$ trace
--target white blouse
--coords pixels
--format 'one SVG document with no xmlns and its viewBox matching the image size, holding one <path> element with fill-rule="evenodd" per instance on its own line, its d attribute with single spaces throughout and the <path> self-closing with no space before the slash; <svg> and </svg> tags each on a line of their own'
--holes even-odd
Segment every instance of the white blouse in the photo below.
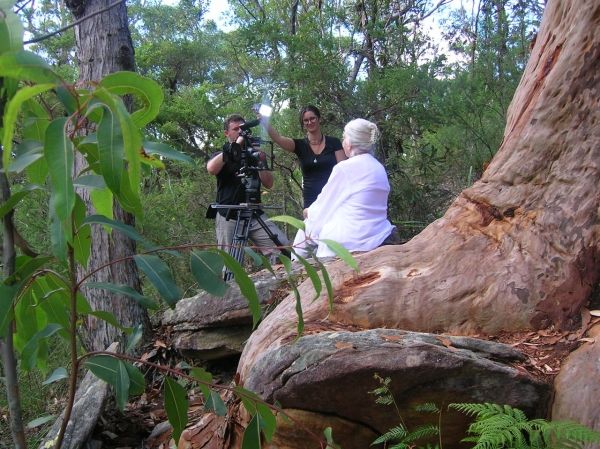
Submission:
<svg viewBox="0 0 600 449">
<path fill-rule="evenodd" d="M 300 230 L 294 242 L 299 243 L 306 239 L 305 235 L 312 239 L 331 239 L 341 244 L 350 251 L 367 251 L 378 247 L 392 232 L 393 227 L 387 218 L 387 202 L 390 188 L 385 168 L 371 154 L 361 154 L 340 162 L 334 167 L 328 181 L 315 201 L 308 209 L 308 215 L 305 221 L 306 235 Z M 327 257 L 335 255 L 325 243 L 319 242 L 316 253 L 316 257 Z"/>
</svg>

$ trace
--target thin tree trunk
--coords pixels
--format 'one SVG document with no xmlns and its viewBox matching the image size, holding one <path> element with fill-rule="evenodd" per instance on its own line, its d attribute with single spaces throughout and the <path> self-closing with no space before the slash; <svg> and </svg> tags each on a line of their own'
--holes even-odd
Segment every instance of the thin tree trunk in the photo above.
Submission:
<svg viewBox="0 0 600 449">
<path fill-rule="evenodd" d="M 20 398 L 17 369 L 17 363 L 15 357 L 13 343 L 14 322 L 10 322 L 5 339 L 0 338 L 0 349 L 2 361 L 2 365 L 6 388 L 10 419 L 10 427 L 13 441 L 15 445 L 15 449 L 26 449 L 27 445 L 24 431 Z M 3 216 L 3 243 L 2 252 L 3 272 L 5 279 L 15 273 L 15 251 L 13 235 L 14 235 L 13 213 L 12 211 Z M 10 198 L 10 189 L 8 181 L 4 172 L 0 171 L 0 192 L 3 204 Z M 4 107 L 0 107 L 0 111 L 3 111 Z M 2 167 L 2 163 L 0 159 L 0 168 Z M 2 151 L 0 151 L 0 158 L 1 160 Z"/>
<path fill-rule="evenodd" d="M 79 84 L 84 85 L 98 81 L 107 74 L 122 70 L 135 70 L 133 47 L 127 21 L 127 13 L 125 2 L 83 22 L 75 28 L 75 32 L 79 70 Z M 99 290 L 90 289 L 84 292 L 94 310 L 106 310 L 112 312 L 120 323 L 126 326 L 142 324 L 146 330 L 150 327 L 146 310 L 129 298 Z M 93 226 L 91 256 L 88 271 L 112 261 L 129 257 L 135 254 L 135 243 L 124 235 L 115 231 L 109 236 L 101 226 Z M 90 316 L 85 323 L 84 339 L 88 350 L 103 350 L 121 337 L 121 332 L 105 322 Z M 108 268 L 97 273 L 92 280 L 99 282 L 108 281 L 118 284 L 126 284 L 140 291 L 140 282 L 137 268 L 132 260 L 113 264 Z M 107 6 L 114 2 L 107 0 L 70 0 L 65 3 L 77 20 Z M 134 218 L 115 204 L 113 212 L 114 218 L 130 225 L 134 224 Z M 94 213 L 88 191 L 83 190 L 78 192 L 86 203 L 89 213 Z M 77 157 L 75 165 L 75 174 L 80 172 L 88 165 L 83 157 Z M 79 277 L 85 273 L 80 269 Z"/>
</svg>

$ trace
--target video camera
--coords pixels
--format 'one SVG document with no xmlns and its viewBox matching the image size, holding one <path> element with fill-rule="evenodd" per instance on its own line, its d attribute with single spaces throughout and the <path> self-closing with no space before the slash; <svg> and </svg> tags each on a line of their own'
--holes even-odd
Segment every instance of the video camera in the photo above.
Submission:
<svg viewBox="0 0 600 449">
<path fill-rule="evenodd" d="M 271 168 L 273 164 L 273 143 L 269 141 L 264 141 L 259 137 L 252 136 L 252 129 L 260 124 L 260 120 L 256 119 L 245 123 L 240 126 L 240 135 L 244 137 L 244 142 L 241 146 L 240 154 L 233 157 L 240 162 L 241 166 L 238 172 L 238 176 L 242 178 L 242 183 L 245 189 L 247 203 L 251 204 L 260 202 L 260 188 L 261 184 L 259 174 L 260 170 L 269 170 L 269 166 L 266 153 L 260 149 L 264 143 L 270 144 L 270 150 Z M 256 112 L 267 117 L 271 115 L 271 107 L 264 105 L 255 105 L 253 109 Z"/>
</svg>

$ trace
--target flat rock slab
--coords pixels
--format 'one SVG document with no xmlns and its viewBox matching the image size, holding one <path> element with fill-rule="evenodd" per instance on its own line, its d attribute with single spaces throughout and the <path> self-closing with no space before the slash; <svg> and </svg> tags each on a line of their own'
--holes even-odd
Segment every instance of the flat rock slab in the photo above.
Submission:
<svg viewBox="0 0 600 449">
<path fill-rule="evenodd" d="M 424 415 L 415 411 L 415 406 L 433 402 L 444 410 L 443 423 L 444 447 L 455 447 L 463 436 L 469 419 L 460 413 L 445 410 L 449 403 L 466 402 L 487 402 L 507 404 L 521 409 L 531 416 L 545 416 L 550 397 L 550 386 L 511 365 L 522 358 L 521 353 L 506 345 L 465 337 L 443 336 L 386 329 L 376 329 L 356 332 L 324 332 L 285 342 L 280 346 L 265 350 L 257 359 L 243 380 L 245 387 L 256 392 L 268 401 L 278 401 L 284 409 L 296 409 L 336 417 L 382 434 L 400 422 L 392 407 L 377 405 L 374 396 L 368 392 L 380 386 L 373 376 L 391 377 L 391 389 L 401 411 L 402 418 L 409 429 L 431 421 L 433 415 Z M 323 429 L 312 429 L 318 434 Z"/>
</svg>

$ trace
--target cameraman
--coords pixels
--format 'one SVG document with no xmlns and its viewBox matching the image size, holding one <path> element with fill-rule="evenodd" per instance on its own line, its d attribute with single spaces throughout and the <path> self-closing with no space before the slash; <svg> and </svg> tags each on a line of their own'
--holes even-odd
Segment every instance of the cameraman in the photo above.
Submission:
<svg viewBox="0 0 600 449">
<path fill-rule="evenodd" d="M 228 117 L 224 123 L 224 133 L 227 139 L 221 152 L 213 154 L 206 167 L 208 172 L 217 177 L 217 195 L 216 200 L 217 204 L 236 205 L 246 202 L 246 193 L 241 177 L 237 175 L 242 166 L 240 157 L 246 140 L 240 133 L 240 126 L 246 122 L 241 115 L 235 114 Z M 216 216 L 216 235 L 219 248 L 228 251 L 232 244 L 237 217 L 236 210 L 218 209 Z M 260 251 L 267 256 L 278 254 L 280 252 L 272 248 L 277 247 L 257 220 L 253 218 L 249 225 L 249 238 Z M 270 190 L 273 184 L 273 177 L 271 172 L 266 169 L 266 155 L 260 151 L 258 163 L 258 176 L 261 183 Z M 270 221 L 264 222 L 283 245 L 288 245 L 288 240 L 284 233 Z M 262 214 L 262 210 L 258 209 L 257 213 Z"/>
</svg>

